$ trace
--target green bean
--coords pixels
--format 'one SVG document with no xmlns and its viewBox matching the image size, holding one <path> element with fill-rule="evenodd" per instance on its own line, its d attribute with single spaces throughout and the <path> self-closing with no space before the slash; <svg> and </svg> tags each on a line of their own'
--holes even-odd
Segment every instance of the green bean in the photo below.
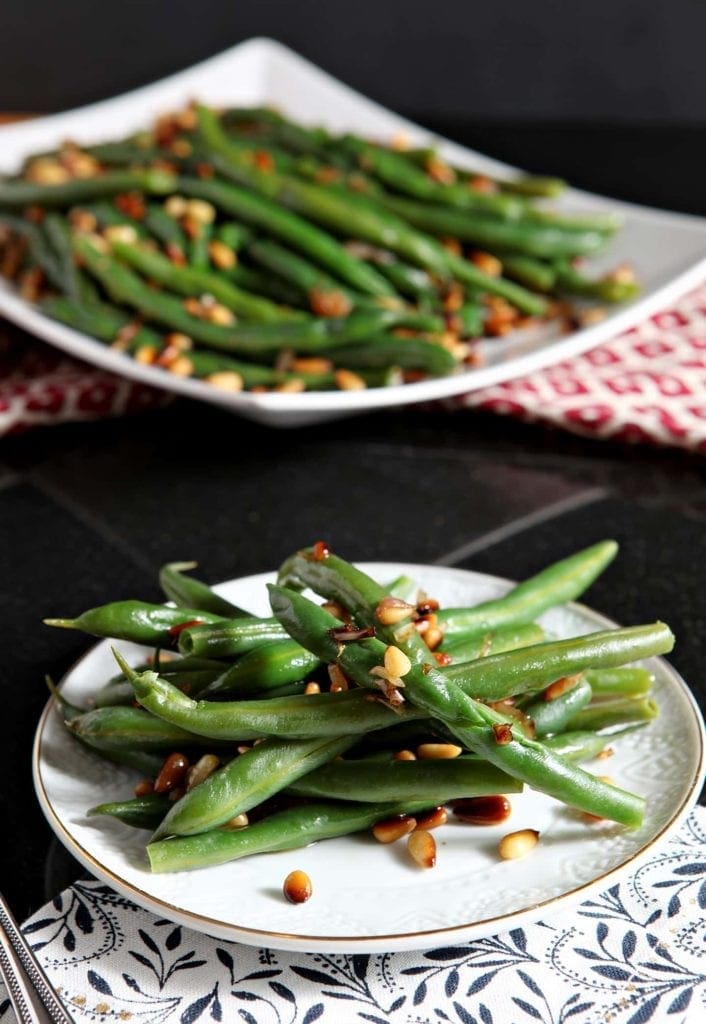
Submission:
<svg viewBox="0 0 706 1024">
<path fill-rule="evenodd" d="M 495 654 L 540 643 L 545 637 L 544 629 L 534 623 L 529 623 L 498 630 L 484 634 L 475 634 L 469 637 L 461 637 L 442 644 L 441 650 L 451 656 L 454 664 L 458 664 Z"/>
<path fill-rule="evenodd" d="M 333 762 L 315 770 L 288 787 L 287 792 L 297 796 L 365 802 L 390 801 L 427 801 L 429 806 L 444 804 L 451 800 L 493 794 L 522 792 L 522 785 L 503 772 L 473 757 L 460 757 L 446 760 L 389 761 L 382 770 L 379 761 L 367 759 L 356 761 L 346 760 Z"/>
<path fill-rule="evenodd" d="M 567 729 L 578 730 L 593 730 L 597 731 L 612 728 L 618 725 L 627 725 L 640 723 L 652 720 L 659 714 L 659 708 L 655 701 L 649 697 L 635 699 L 627 698 L 617 698 L 613 700 L 607 700 L 588 706 L 574 714 L 567 724 Z"/>
<path fill-rule="evenodd" d="M 127 800 L 104 803 L 91 808 L 86 812 L 88 816 L 104 815 L 113 817 L 127 825 L 138 828 L 153 831 L 160 823 L 172 805 L 167 795 L 152 794 Z"/>
<path fill-rule="evenodd" d="M 178 221 L 167 213 L 164 207 L 154 204 L 149 204 L 144 220 L 144 225 L 150 233 L 164 245 L 170 247 L 173 256 L 176 251 L 186 258 L 187 242 L 186 236 Z"/>
<path fill-rule="evenodd" d="M 363 297 L 347 289 L 333 277 L 317 266 L 299 255 L 290 251 L 276 242 L 265 239 L 257 239 L 249 244 L 247 253 L 255 262 L 297 286 L 309 297 L 313 291 L 337 292 L 354 304 Z"/>
<path fill-rule="evenodd" d="M 266 739 L 209 776 L 201 784 L 185 794 L 171 809 L 154 833 L 153 841 L 171 835 L 180 836 L 206 832 L 253 808 L 303 775 L 344 752 L 353 742 L 352 736 L 333 738 L 319 738 L 299 741 L 274 739 Z"/>
<path fill-rule="evenodd" d="M 614 559 L 618 549 L 614 541 L 607 540 L 598 543 L 551 565 L 536 575 L 517 585 L 503 597 L 482 603 L 470 609 L 443 609 L 439 615 L 439 622 L 447 638 L 462 633 L 474 633 L 532 621 L 551 607 L 573 600 L 580 596 Z"/>
<path fill-rule="evenodd" d="M 539 738 L 564 731 L 568 724 L 576 713 L 584 708 L 590 703 L 592 695 L 591 685 L 583 677 L 576 680 L 571 688 L 553 699 L 548 700 L 541 698 L 533 700 L 527 704 L 522 703 L 522 711 L 533 721 L 535 734 Z"/>
<path fill-rule="evenodd" d="M 351 286 L 364 293 L 372 295 L 388 295 L 393 292 L 386 280 L 368 266 L 350 255 L 343 246 L 331 236 L 294 213 L 266 197 L 236 186 L 215 180 L 180 178 L 177 183 L 178 190 L 186 195 L 206 199 L 226 213 L 264 230 L 270 234 L 282 239 L 326 267 Z"/>
<path fill-rule="evenodd" d="M 70 720 L 66 725 L 70 732 L 93 747 L 103 750 L 168 751 L 181 747 L 204 744 L 203 736 L 191 732 L 152 714 L 131 706 L 107 706 L 94 709 Z M 173 687 L 177 693 L 182 692 Z"/>
<path fill-rule="evenodd" d="M 527 205 L 523 213 L 523 218 L 529 221 L 546 224 L 568 229 L 581 231 L 585 230 L 602 232 L 607 235 L 611 235 L 622 226 L 624 218 L 619 214 L 612 211 L 568 212 L 549 210 Z"/>
<path fill-rule="evenodd" d="M 458 323 L 461 336 L 467 338 L 475 338 L 483 335 L 483 331 L 485 312 L 483 305 L 478 301 L 467 301 L 452 315 Z"/>
<path fill-rule="evenodd" d="M 143 346 L 148 346 L 160 352 L 164 345 L 163 337 L 148 327 L 138 324 L 123 310 L 104 302 L 77 302 L 63 296 L 49 296 L 41 300 L 41 308 L 45 313 L 75 329 L 81 331 L 109 344 L 117 342 L 123 347 L 119 340 L 121 331 L 129 327 L 131 336 L 124 346 L 124 351 L 132 352 Z"/>
<path fill-rule="evenodd" d="M 502 715 L 469 697 L 432 663 L 414 664 L 404 678 L 405 698 L 432 716 L 443 720 L 462 745 L 531 787 L 587 812 L 633 826 L 641 822 L 644 811 L 644 801 L 635 795 L 608 785 L 555 756 L 543 745 L 518 733 L 507 743 L 497 743 L 493 725 L 508 724 Z M 321 639 L 321 624 L 329 630 L 331 617 L 325 611 L 294 592 L 270 585 L 270 599 L 273 609 L 292 637 L 321 657 L 329 660 L 332 639 Z M 364 639 L 355 644 L 345 645 L 337 658 L 346 673 L 362 686 L 370 686 L 373 682 L 370 671 L 383 663 L 384 643 Z M 350 606 L 361 610 L 371 597 L 375 605 L 385 591 L 366 576 L 360 586 L 353 586 L 350 576 L 337 590 L 347 591 Z M 289 572 L 295 567 L 291 558 L 286 564 Z M 317 573 L 316 587 L 321 593 L 320 578 Z M 412 657 L 416 656 L 415 648 L 409 647 Z M 357 582 L 359 574 L 354 570 L 352 574 Z M 322 562 L 306 564 L 320 566 Z"/>
<path fill-rule="evenodd" d="M 588 278 L 565 261 L 560 261 L 555 264 L 557 291 L 596 299 L 609 303 L 617 303 L 631 300 L 640 293 L 640 287 L 636 280 L 617 280 L 609 276 L 598 279 Z"/>
<path fill-rule="evenodd" d="M 543 742 L 545 746 L 557 755 L 571 761 L 582 761 L 594 759 L 604 751 L 610 738 L 591 731 L 572 730 L 544 738 Z"/>
<path fill-rule="evenodd" d="M 606 239 L 604 233 L 588 230 L 569 230 L 555 223 L 548 224 L 525 221 L 512 221 L 496 220 L 449 207 L 427 205 L 416 201 L 386 195 L 384 199 L 384 206 L 417 228 L 435 235 L 452 237 L 481 247 L 516 252 L 536 257 L 551 258 L 589 254 L 595 252 L 604 246 Z"/>
<path fill-rule="evenodd" d="M 200 626 L 190 627 L 183 630 L 179 637 L 179 650 L 184 655 L 203 657 L 229 658 L 236 657 L 266 642 L 289 640 L 289 636 L 275 618 L 262 618 L 252 617 Z"/>
<path fill-rule="evenodd" d="M 198 567 L 196 562 L 173 562 L 165 565 L 160 569 L 159 578 L 160 585 L 167 598 L 179 606 L 185 606 L 195 609 L 206 611 L 225 618 L 235 618 L 249 614 L 221 596 L 201 581 L 184 575 L 184 571 Z"/>
<path fill-rule="evenodd" d="M 187 249 L 188 261 L 192 269 L 201 272 L 207 272 L 210 265 L 209 246 L 213 233 L 213 228 L 212 224 L 205 223 L 199 225 L 198 230 L 190 240 Z"/>
<path fill-rule="evenodd" d="M 175 608 L 133 600 L 126 600 L 106 604 L 86 611 L 74 619 L 43 619 L 45 624 L 61 628 L 78 630 L 100 637 L 110 637 L 156 647 L 168 646 L 186 623 L 196 622 L 213 624 L 224 620 L 219 616 L 209 612 L 188 608 Z"/>
<path fill-rule="evenodd" d="M 196 696 L 201 694 L 207 686 L 222 674 L 222 665 L 216 669 L 190 670 L 182 672 L 166 673 L 162 668 L 162 673 L 171 683 L 191 696 Z M 123 675 L 114 677 L 102 686 L 96 693 L 94 697 L 94 703 L 96 708 L 122 705 L 134 705 L 135 695 L 133 688 Z M 144 666 L 143 670 L 148 669 L 152 666 Z"/>
<path fill-rule="evenodd" d="M 216 226 L 216 238 L 221 241 L 236 253 L 237 253 L 254 239 L 254 233 L 250 227 L 231 221 Z"/>
<path fill-rule="evenodd" d="M 93 302 L 98 300 L 97 293 L 92 283 L 79 270 L 75 263 L 71 240 L 71 230 L 69 224 L 62 215 L 55 213 L 49 213 L 45 216 L 42 227 L 47 237 L 59 262 L 61 269 L 62 289 L 72 299 L 83 302 Z"/>
<path fill-rule="evenodd" d="M 264 643 L 246 653 L 210 684 L 203 694 L 206 698 L 216 695 L 242 698 L 260 696 L 283 685 L 303 680 L 320 665 L 319 659 L 290 639 Z"/>
<path fill-rule="evenodd" d="M 122 670 L 133 686 L 136 697 L 142 706 L 174 727 L 195 732 L 201 736 L 216 740 L 237 742 L 271 736 L 294 740 L 353 736 L 389 726 L 395 713 L 384 704 L 370 700 L 368 692 L 360 690 L 255 700 L 225 701 L 193 700 L 155 672 L 150 671 L 139 673 L 131 670 L 119 653 L 114 652 Z M 404 720 L 423 717 L 420 712 L 405 709 L 400 718 Z"/>
<path fill-rule="evenodd" d="M 414 803 L 408 804 L 403 802 L 366 804 L 322 802 L 288 809 L 264 818 L 244 828 L 233 831 L 218 829 L 197 835 L 150 842 L 147 849 L 152 872 L 182 871 L 225 863 L 239 858 L 256 854 L 305 847 L 313 842 L 366 830 L 381 820 L 406 812 L 412 813 L 427 809 Z"/>
<path fill-rule="evenodd" d="M 220 276 L 200 266 L 179 266 L 161 254 L 145 247 L 116 240 L 111 243 L 111 249 L 119 258 L 146 276 L 174 291 L 187 296 L 209 294 L 238 315 L 259 323 L 279 323 L 300 315 L 276 305 L 267 299 L 248 293 Z"/>
<path fill-rule="evenodd" d="M 175 191 L 175 177 L 171 174 L 157 169 L 138 169 L 113 171 L 87 178 L 77 178 L 62 183 L 46 185 L 24 180 L 0 180 L 0 207 L 15 208 L 31 205 L 52 206 L 65 206 L 79 203 L 99 197 L 134 190 L 155 194 L 165 194 Z"/>
<path fill-rule="evenodd" d="M 673 648 L 674 637 L 666 625 L 658 622 L 653 624 L 600 631 L 575 638 L 538 644 L 459 664 L 453 664 L 442 669 L 447 680 L 456 684 L 466 693 L 478 699 L 496 701 L 522 693 L 532 693 L 562 677 L 577 674 L 589 668 L 615 667 L 635 660 L 669 652 Z"/>
<path fill-rule="evenodd" d="M 513 179 L 505 180 L 500 183 L 503 191 L 528 197 L 553 198 L 565 191 L 567 186 L 565 181 L 559 178 L 528 175 Z"/>
<path fill-rule="evenodd" d="M 291 283 L 239 262 L 239 263 L 227 272 L 227 277 L 246 290 L 266 297 L 283 306 L 310 311 L 309 299 L 307 295 Z"/>
<path fill-rule="evenodd" d="M 433 281 L 426 271 L 406 263 L 391 256 L 387 258 L 374 260 L 374 264 L 377 268 L 390 282 L 397 292 L 419 301 L 423 300 L 436 301 L 437 293 Z"/>
<path fill-rule="evenodd" d="M 519 216 L 523 205 L 511 197 L 500 193 L 484 193 L 471 189 L 465 184 L 441 184 L 408 160 L 405 155 L 381 146 L 377 146 L 348 134 L 340 141 L 343 146 L 357 155 L 361 167 L 372 173 L 388 186 L 407 195 L 426 201 L 477 210 L 487 211 L 502 217 L 513 218 Z"/>
<path fill-rule="evenodd" d="M 369 336 L 365 343 L 353 344 L 325 349 L 320 353 L 330 359 L 337 365 L 355 369 L 394 366 L 423 370 L 434 375 L 445 375 L 451 373 L 458 366 L 455 357 L 447 349 L 431 340 L 416 338 L 403 338 L 384 336 Z"/>
<path fill-rule="evenodd" d="M 0 211 L 0 223 L 9 228 L 14 232 L 23 236 L 26 240 L 31 258 L 45 273 L 49 282 L 62 290 L 66 284 L 64 268 L 58 261 L 55 253 L 49 245 L 46 238 L 38 226 L 21 217 Z"/>
<path fill-rule="evenodd" d="M 628 697 L 639 697 L 648 695 L 651 691 L 654 681 L 654 676 L 648 669 L 636 667 L 626 668 L 622 667 L 613 669 L 590 670 L 586 672 L 585 677 L 590 684 L 594 698 L 623 696 Z"/>
<path fill-rule="evenodd" d="M 509 255 L 501 254 L 503 273 L 527 287 L 544 292 L 551 291 L 556 281 L 556 273 L 552 266 L 533 257 L 519 254 Z"/>
</svg>

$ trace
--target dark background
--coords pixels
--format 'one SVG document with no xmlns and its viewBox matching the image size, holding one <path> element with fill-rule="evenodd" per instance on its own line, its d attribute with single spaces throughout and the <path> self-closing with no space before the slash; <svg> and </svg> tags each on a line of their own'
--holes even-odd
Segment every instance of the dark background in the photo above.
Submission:
<svg viewBox="0 0 706 1024">
<path fill-rule="evenodd" d="M 399 111 L 426 121 L 460 121 L 529 120 L 614 123 L 702 123 L 706 104 L 703 46 L 706 35 L 706 5 L 700 0 L 571 0 L 441 0 L 249 0 L 120 0 L 103 4 L 90 0 L 4 0 L 0 5 L 0 110 L 58 110 L 115 94 L 182 68 L 254 35 L 274 36 L 355 87 Z"/>
</svg>

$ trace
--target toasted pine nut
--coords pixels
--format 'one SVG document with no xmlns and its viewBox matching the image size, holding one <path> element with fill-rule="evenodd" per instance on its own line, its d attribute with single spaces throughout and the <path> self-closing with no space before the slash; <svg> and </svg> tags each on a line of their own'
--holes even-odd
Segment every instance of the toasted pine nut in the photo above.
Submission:
<svg viewBox="0 0 706 1024">
<path fill-rule="evenodd" d="M 407 674 L 411 669 L 411 662 L 407 655 L 396 646 L 389 646 L 385 649 L 384 658 L 384 666 L 390 677 L 399 678 Z"/>
<path fill-rule="evenodd" d="M 434 837 L 427 831 L 423 830 L 421 831 L 413 831 L 409 837 L 407 843 L 408 849 L 413 859 L 419 866 L 427 869 L 433 867 L 436 862 L 436 843 Z"/>
<path fill-rule="evenodd" d="M 344 369 L 340 369 L 335 372 L 335 380 L 337 387 L 341 390 L 364 390 L 367 386 L 365 380 L 359 375 L 350 370 Z"/>
<path fill-rule="evenodd" d="M 291 365 L 291 370 L 296 373 L 323 374 L 331 372 L 332 368 L 332 364 L 331 360 L 320 357 L 300 357 L 292 360 Z"/>
<path fill-rule="evenodd" d="M 606 747 L 596 755 L 596 760 L 603 760 L 608 759 L 614 755 L 614 749 L 611 747 Z"/>
<path fill-rule="evenodd" d="M 244 382 L 242 377 L 239 373 L 232 371 L 220 371 L 211 374 L 206 378 L 207 382 L 213 386 L 222 390 L 233 392 L 241 392 L 244 387 Z"/>
<path fill-rule="evenodd" d="M 88 211 L 79 208 L 72 210 L 69 214 L 69 220 L 72 226 L 75 230 L 83 233 L 88 232 L 94 232 L 97 227 L 97 220 L 95 216 Z"/>
<path fill-rule="evenodd" d="M 237 254 L 233 249 L 220 240 L 214 239 L 209 243 L 208 250 L 211 262 L 219 269 L 231 269 L 237 264 Z"/>
<path fill-rule="evenodd" d="M 247 826 L 249 823 L 248 815 L 244 812 L 235 816 L 220 827 L 229 830 L 238 830 Z"/>
<path fill-rule="evenodd" d="M 518 859 L 527 855 L 537 844 L 540 834 L 537 830 L 531 829 L 524 829 L 505 835 L 500 841 L 498 847 L 498 853 L 502 859 Z"/>
<path fill-rule="evenodd" d="M 190 315 L 199 318 L 204 317 L 204 308 L 201 302 L 196 297 L 190 296 L 185 299 L 182 304 L 184 309 Z"/>
<path fill-rule="evenodd" d="M 171 347 L 175 348 L 182 352 L 190 350 L 193 348 L 193 342 L 191 338 L 185 334 L 180 332 L 170 332 L 165 338 L 165 342 Z"/>
<path fill-rule="evenodd" d="M 336 618 L 345 623 L 348 620 L 349 616 L 345 608 L 339 603 L 335 601 L 326 601 L 320 606 Z"/>
<path fill-rule="evenodd" d="M 152 780 L 147 779 L 143 779 L 135 786 L 134 793 L 135 797 L 140 797 L 150 795 L 154 792 L 154 784 Z"/>
<path fill-rule="evenodd" d="M 433 651 L 441 644 L 444 638 L 443 632 L 437 625 L 431 625 L 424 634 L 424 640 L 429 649 Z"/>
<path fill-rule="evenodd" d="M 216 211 L 214 206 L 210 203 L 204 200 L 198 199 L 190 199 L 186 202 L 185 215 L 202 225 L 212 224 L 216 216 Z"/>
<path fill-rule="evenodd" d="M 212 774 L 220 764 L 219 758 L 215 755 L 211 754 L 205 754 L 189 769 L 186 778 L 186 791 L 188 792 L 197 786 Z"/>
<path fill-rule="evenodd" d="M 492 726 L 495 742 L 499 745 L 506 745 L 513 741 L 512 729 L 511 725 L 507 723 L 497 723 Z"/>
<path fill-rule="evenodd" d="M 636 280 L 635 270 L 630 263 L 624 263 L 617 266 L 611 271 L 605 275 L 604 280 L 622 284 L 634 283 Z"/>
<path fill-rule="evenodd" d="M 550 684 L 543 692 L 543 699 L 546 701 L 551 701 L 557 698 L 572 689 L 582 677 L 582 673 L 562 677 Z"/>
<path fill-rule="evenodd" d="M 187 356 L 180 356 L 170 363 L 168 367 L 170 373 L 182 377 L 189 377 L 193 372 L 193 364 Z"/>
<path fill-rule="evenodd" d="M 305 695 L 312 695 L 321 693 L 321 689 L 319 683 L 312 681 L 307 683 L 305 689 Z"/>
<path fill-rule="evenodd" d="M 333 693 L 347 691 L 349 688 L 349 683 L 347 678 L 341 668 L 335 663 L 328 665 L 328 673 L 330 681 L 330 692 Z"/>
<path fill-rule="evenodd" d="M 109 225 L 105 228 L 103 233 L 105 238 L 112 242 L 120 242 L 132 245 L 136 243 L 138 239 L 137 233 L 134 227 L 129 224 L 117 224 L 115 225 Z"/>
<path fill-rule="evenodd" d="M 431 742 L 422 744 L 417 747 L 417 756 L 421 759 L 454 759 L 462 754 L 463 748 L 454 744 L 448 743 L 435 743 Z"/>
<path fill-rule="evenodd" d="M 372 832 L 375 838 L 380 842 L 386 844 L 391 843 L 413 831 L 417 823 L 415 818 L 407 815 L 401 815 L 396 817 L 390 818 L 376 823 L 373 827 Z"/>
<path fill-rule="evenodd" d="M 307 901 L 312 896 L 313 890 L 311 880 L 307 874 L 301 870 L 294 870 L 286 876 L 283 886 L 283 892 L 285 897 L 290 903 L 299 904 Z"/>
<path fill-rule="evenodd" d="M 28 180 L 41 184 L 59 184 L 70 180 L 70 172 L 57 161 L 51 158 L 39 158 L 32 161 L 28 168 L 25 175 Z"/>
<path fill-rule="evenodd" d="M 490 826 L 502 823 L 510 816 L 512 808 L 509 800 L 506 796 L 498 794 L 457 800 L 453 801 L 453 814 L 462 821 L 469 824 L 484 826 Z"/>
<path fill-rule="evenodd" d="M 185 755 L 175 752 L 167 756 L 163 763 L 154 785 L 154 792 L 159 793 L 167 793 L 182 785 L 181 784 L 184 779 L 189 768 L 189 762 Z"/>
<path fill-rule="evenodd" d="M 444 807 L 440 806 L 432 809 L 428 812 L 418 816 L 417 823 L 415 831 L 429 830 L 446 824 L 448 820 L 448 813 Z"/>
<path fill-rule="evenodd" d="M 152 345 L 142 345 L 135 351 L 134 358 L 136 362 L 145 365 L 151 365 L 156 361 L 158 353 L 156 347 Z"/>
<path fill-rule="evenodd" d="M 173 218 L 178 219 L 184 216 L 187 210 L 187 201 L 183 196 L 177 195 L 172 195 L 164 202 L 164 209 L 167 214 Z"/>
<path fill-rule="evenodd" d="M 471 262 L 483 272 L 489 276 L 496 277 L 502 275 L 502 263 L 498 258 L 484 251 L 474 251 L 471 256 Z"/>
<path fill-rule="evenodd" d="M 300 393 L 306 390 L 306 385 L 304 381 L 299 378 L 292 378 L 277 386 L 274 390 L 283 393 Z"/>
<path fill-rule="evenodd" d="M 398 751 L 393 755 L 393 760 L 400 761 L 413 761 L 417 759 L 416 755 L 413 751 L 406 749 Z"/>
<path fill-rule="evenodd" d="M 332 289 L 313 288 L 309 294 L 309 301 L 311 309 L 316 315 L 324 317 L 345 317 L 351 312 L 352 306 L 351 300 L 344 292 L 337 289 Z"/>
<path fill-rule="evenodd" d="M 235 321 L 235 315 L 229 308 L 219 303 L 214 303 L 207 311 L 207 319 L 212 323 L 222 326 L 231 326 Z"/>
<path fill-rule="evenodd" d="M 398 598 L 389 596 L 382 599 L 376 608 L 374 613 L 377 620 L 383 625 L 394 625 L 409 617 L 415 610 L 414 606 Z"/>
</svg>

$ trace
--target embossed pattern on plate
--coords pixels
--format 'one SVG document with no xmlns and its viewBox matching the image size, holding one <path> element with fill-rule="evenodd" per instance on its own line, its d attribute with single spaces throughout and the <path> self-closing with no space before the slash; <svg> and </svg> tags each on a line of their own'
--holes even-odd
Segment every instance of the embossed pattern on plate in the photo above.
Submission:
<svg viewBox="0 0 706 1024">
<path fill-rule="evenodd" d="M 57 710 L 47 706 L 37 732 L 34 761 L 35 784 L 41 805 L 60 840 L 93 872 L 133 900 L 184 924 L 215 935 L 252 944 L 302 950 L 393 951 L 475 939 L 533 920 L 609 884 L 628 871 L 681 821 L 695 800 L 704 769 L 704 735 L 701 717 L 685 683 L 661 658 L 649 662 L 655 674 L 655 696 L 662 714 L 648 728 L 629 734 L 616 743 L 609 773 L 616 781 L 648 796 L 648 815 L 640 829 L 629 831 L 609 823 L 586 824 L 578 814 L 531 790 L 513 798 L 512 828 L 535 827 L 543 836 L 530 858 L 519 862 L 499 862 L 496 844 L 509 827 L 478 829 L 452 823 L 436 833 L 439 850 L 437 868 L 421 874 L 408 858 L 403 844 L 385 848 L 364 835 L 338 839 L 295 851 L 264 855 L 197 872 L 151 876 L 144 853 L 145 835 L 112 821 L 86 818 L 85 810 L 101 801 L 126 797 L 134 785 L 134 774 L 107 764 L 74 742 L 62 727 Z M 471 604 L 506 592 L 508 581 L 454 569 L 379 562 L 363 567 L 382 580 L 407 573 L 447 605 Z M 114 669 L 107 641 L 95 646 L 65 677 L 64 692 L 71 701 L 81 704 Z M 551 634 L 576 635 L 606 627 L 607 619 L 578 604 L 550 611 L 543 620 Z M 272 575 L 263 574 L 225 583 L 218 589 L 237 603 L 263 614 L 268 610 L 264 585 Z M 314 882 L 314 897 L 306 904 L 292 908 L 280 895 L 283 878 L 296 867 L 306 870 Z M 129 657 L 137 659 L 139 647 L 120 644 Z"/>
</svg>

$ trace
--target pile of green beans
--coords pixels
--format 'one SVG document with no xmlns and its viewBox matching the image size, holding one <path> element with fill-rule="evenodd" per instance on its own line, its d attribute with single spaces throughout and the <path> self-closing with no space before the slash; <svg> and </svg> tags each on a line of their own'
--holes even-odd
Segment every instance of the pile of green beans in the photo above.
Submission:
<svg viewBox="0 0 706 1024">
<path fill-rule="evenodd" d="M 153 871 L 166 871 L 211 865 L 256 852 L 292 848 L 314 840 L 365 829 L 387 817 L 430 809 L 458 799 L 520 792 L 526 785 L 591 815 L 634 827 L 642 821 L 645 800 L 579 767 L 579 762 L 595 758 L 624 731 L 642 727 L 657 715 L 650 670 L 633 662 L 670 651 L 674 638 L 663 623 L 612 629 L 568 639 L 548 639 L 537 618 L 552 607 L 580 596 L 616 556 L 615 542 L 603 541 L 557 562 L 495 599 L 469 608 L 442 607 L 405 576 L 383 586 L 319 543 L 288 558 L 269 589 L 272 617 L 250 615 L 189 573 L 195 563 L 170 563 L 159 572 L 168 606 L 128 599 L 88 610 L 76 617 L 45 620 L 51 625 L 139 644 L 153 651 L 135 668 L 114 648 L 119 673 L 97 688 L 87 711 L 70 705 L 52 688 L 70 734 L 94 753 L 143 773 L 136 795 L 89 810 L 153 832 L 147 851 Z M 165 789 L 163 778 L 175 756 L 186 772 Z M 319 605 L 300 593 L 307 586 L 325 601 Z M 423 759 L 426 749 L 443 751 L 443 760 Z"/>
<path fill-rule="evenodd" d="M 576 262 L 605 248 L 620 225 L 614 216 L 601 212 L 569 216 L 542 205 L 564 190 L 558 179 L 522 177 L 501 182 L 447 165 L 433 149 L 409 150 L 297 124 L 268 108 L 216 110 L 197 104 L 157 122 L 152 130 L 85 148 L 67 142 L 57 151 L 28 157 L 17 176 L 0 180 L 0 266 L 45 313 L 140 362 L 179 376 L 191 376 L 227 390 L 284 391 L 358 389 L 452 374 L 483 359 L 479 339 L 500 337 L 536 318 L 582 315 L 564 300 L 573 295 L 581 302 L 619 303 L 633 298 L 639 289 L 629 267 L 596 278 L 585 274 Z"/>
</svg>

